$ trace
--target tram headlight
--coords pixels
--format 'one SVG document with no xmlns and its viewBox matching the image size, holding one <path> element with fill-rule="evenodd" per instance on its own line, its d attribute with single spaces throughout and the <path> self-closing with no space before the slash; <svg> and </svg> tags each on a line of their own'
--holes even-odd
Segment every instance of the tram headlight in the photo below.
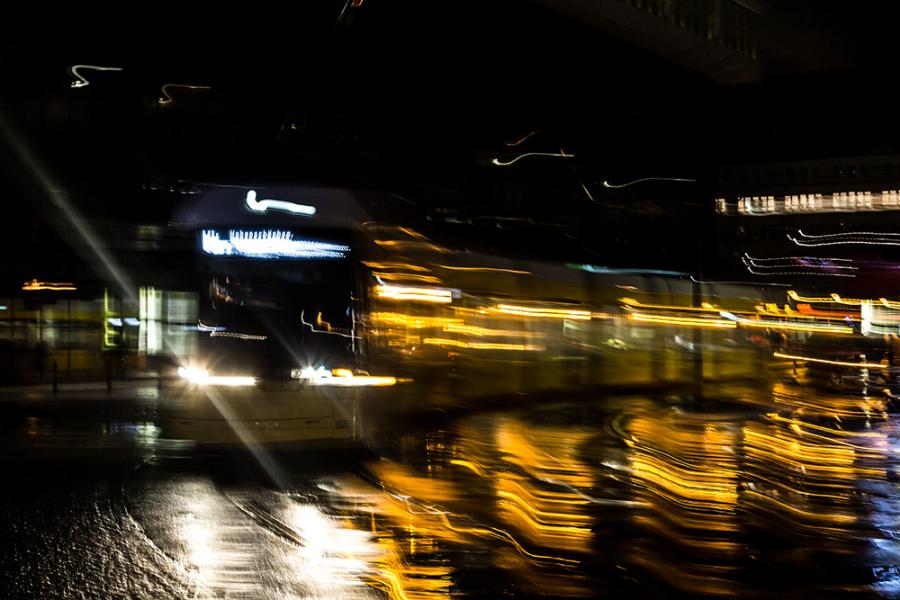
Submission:
<svg viewBox="0 0 900 600">
<path fill-rule="evenodd" d="M 188 381 L 188 383 L 200 386 L 210 385 L 234 387 L 252 386 L 256 385 L 256 380 L 253 376 L 237 375 L 214 375 L 205 369 L 194 367 L 185 367 L 183 366 L 178 368 L 177 373 L 179 377 Z"/>
<path fill-rule="evenodd" d="M 323 367 L 305 367 L 291 370 L 291 377 L 305 383 L 318 386 L 361 387 L 386 387 L 395 385 L 399 380 L 392 376 L 371 376 L 366 373 L 354 374 L 352 370 L 344 368 L 330 369 Z"/>
</svg>

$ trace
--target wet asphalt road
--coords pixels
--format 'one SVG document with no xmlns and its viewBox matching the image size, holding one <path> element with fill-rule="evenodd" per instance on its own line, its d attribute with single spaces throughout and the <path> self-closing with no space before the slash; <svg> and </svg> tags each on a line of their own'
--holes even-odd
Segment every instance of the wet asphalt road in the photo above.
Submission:
<svg viewBox="0 0 900 600">
<path fill-rule="evenodd" d="M 368 448 L 350 451 L 278 452 L 269 456 L 280 469 L 279 486 L 253 454 L 240 449 L 208 451 L 162 437 L 149 402 L 129 415 L 86 403 L 78 411 L 40 411 L 23 404 L 8 410 L 4 421 L 2 575 L 3 598 L 337 598 L 664 597 L 893 597 L 900 593 L 900 506 L 897 414 L 890 402 L 783 380 L 761 386 L 708 386 L 702 399 L 675 393 L 557 400 L 380 425 Z"/>
</svg>

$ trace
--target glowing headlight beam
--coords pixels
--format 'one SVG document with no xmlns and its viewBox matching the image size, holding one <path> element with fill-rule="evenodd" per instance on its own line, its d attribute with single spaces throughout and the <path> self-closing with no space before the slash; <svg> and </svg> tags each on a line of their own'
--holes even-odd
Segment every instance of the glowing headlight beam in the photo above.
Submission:
<svg viewBox="0 0 900 600">
<path fill-rule="evenodd" d="M 265 214 L 268 210 L 284 212 L 296 215 L 309 216 L 314 216 L 317 209 L 313 206 L 273 199 L 267 199 L 257 200 L 257 195 L 255 190 L 248 190 L 245 200 L 246 207 L 253 212 Z"/>
<path fill-rule="evenodd" d="M 161 86 L 162 97 L 159 98 L 158 103 L 162 106 L 173 104 L 174 100 L 168 91 L 173 88 L 204 91 L 208 91 L 212 89 L 210 86 L 168 83 Z"/>
<path fill-rule="evenodd" d="M 547 152 L 528 152 L 530 153 L 525 153 L 518 156 L 509 161 L 501 161 L 497 158 L 491 159 L 491 164 L 498 166 L 509 166 L 525 158 L 537 156 L 545 157 L 568 158 L 575 158 L 575 155 L 562 152 L 555 153 Z"/>
<path fill-rule="evenodd" d="M 603 180 L 602 184 L 604 188 L 613 189 L 619 189 L 645 182 L 652 181 L 684 182 L 691 182 L 693 183 L 697 181 L 696 179 L 688 178 L 653 177 L 646 177 L 637 179 L 620 184 L 612 184 L 607 180 Z"/>
<path fill-rule="evenodd" d="M 779 352 L 775 352 L 773 356 L 780 358 L 837 366 L 856 368 L 865 368 L 886 369 L 890 368 L 887 365 L 878 363 L 868 363 L 862 362 L 858 363 L 845 361 L 836 361 L 824 359 L 787 354 Z"/>
<path fill-rule="evenodd" d="M 348 369 L 337 369 L 329 370 L 323 367 L 308 367 L 300 369 L 292 369 L 291 377 L 316 386 L 357 387 L 388 387 L 396 385 L 400 380 L 392 376 L 381 376 L 357 375 Z"/>
<path fill-rule="evenodd" d="M 252 386 L 256 385 L 256 379 L 251 376 L 222 376 L 212 375 L 206 370 L 193 367 L 179 367 L 177 371 L 178 376 L 192 384 L 200 386 L 204 386 L 208 385 L 234 387 Z"/>
<path fill-rule="evenodd" d="M 89 65 L 79 64 L 70 66 L 68 70 L 71 76 L 78 80 L 71 82 L 71 88 L 80 88 L 88 86 L 91 83 L 78 71 L 83 69 L 99 71 L 122 71 L 122 68 L 114 67 L 106 67 L 94 65 Z"/>
</svg>

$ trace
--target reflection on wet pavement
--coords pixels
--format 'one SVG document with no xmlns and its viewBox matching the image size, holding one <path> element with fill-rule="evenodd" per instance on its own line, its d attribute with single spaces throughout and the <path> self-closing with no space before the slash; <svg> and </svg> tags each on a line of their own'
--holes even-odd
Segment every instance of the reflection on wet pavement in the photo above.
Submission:
<svg viewBox="0 0 900 600">
<path fill-rule="evenodd" d="M 7 479 L 14 484 L 2 500 L 6 521 L 3 557 L 7 588 L 28 594 L 66 597 L 331 598 L 418 598 L 735 596 L 896 595 L 900 590 L 898 528 L 896 428 L 890 397 L 853 396 L 802 386 L 786 378 L 764 387 L 706 387 L 706 398 L 636 395 L 575 402 L 537 403 L 443 420 L 423 429 L 397 424 L 396 435 L 377 446 L 377 452 L 341 455 L 290 453 L 274 456 L 289 480 L 285 488 L 274 488 L 246 455 L 230 453 L 199 455 L 160 435 L 153 423 L 110 422 L 93 428 L 46 417 L 23 417 L 14 428 L 16 444 L 31 450 L 81 447 L 68 462 L 7 464 Z M 105 455 L 115 446 L 121 450 L 116 460 L 84 460 Z"/>
</svg>

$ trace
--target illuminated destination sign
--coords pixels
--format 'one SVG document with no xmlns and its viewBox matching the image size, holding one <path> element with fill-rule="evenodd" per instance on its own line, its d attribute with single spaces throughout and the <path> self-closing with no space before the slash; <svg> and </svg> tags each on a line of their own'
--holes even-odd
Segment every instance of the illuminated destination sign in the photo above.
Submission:
<svg viewBox="0 0 900 600">
<path fill-rule="evenodd" d="M 350 250 L 349 245 L 299 238 L 295 238 L 292 232 L 284 230 L 238 230 L 232 229 L 224 237 L 216 230 L 204 230 L 201 234 L 201 248 L 204 253 L 215 256 L 230 256 L 263 259 L 343 259 Z"/>
</svg>

